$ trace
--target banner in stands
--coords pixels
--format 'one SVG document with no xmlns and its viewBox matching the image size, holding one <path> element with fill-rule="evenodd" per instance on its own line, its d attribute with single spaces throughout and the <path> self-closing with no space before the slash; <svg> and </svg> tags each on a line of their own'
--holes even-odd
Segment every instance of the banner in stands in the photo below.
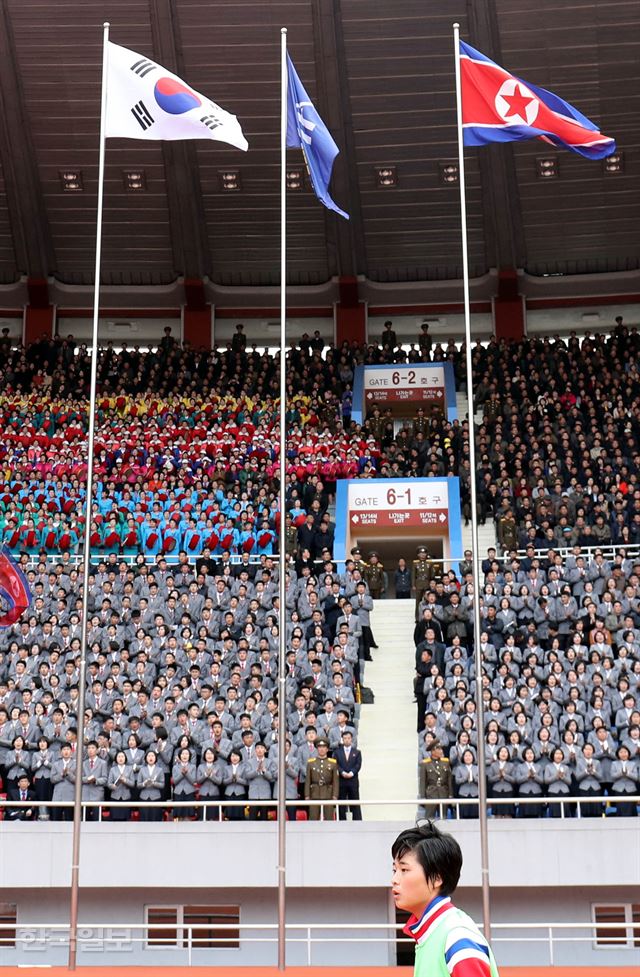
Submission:
<svg viewBox="0 0 640 977">
<path fill-rule="evenodd" d="M 443 556 L 457 558 L 462 555 L 462 544 L 459 481 L 458 477 L 419 479 L 361 479 L 339 480 L 337 484 L 336 507 L 336 529 L 334 555 L 338 562 L 343 561 L 353 545 L 365 541 L 373 546 L 374 541 L 400 537 L 418 542 L 428 538 L 442 541 Z"/>
<path fill-rule="evenodd" d="M 406 417 L 412 416 L 420 406 L 428 410 L 437 408 L 451 421 L 457 418 L 457 412 L 453 366 L 449 363 L 420 363 L 416 364 L 392 364 L 373 366 L 361 365 L 355 368 L 354 377 L 352 419 L 357 423 L 361 423 L 376 405 L 382 410 L 389 408 L 395 416 Z"/>
</svg>

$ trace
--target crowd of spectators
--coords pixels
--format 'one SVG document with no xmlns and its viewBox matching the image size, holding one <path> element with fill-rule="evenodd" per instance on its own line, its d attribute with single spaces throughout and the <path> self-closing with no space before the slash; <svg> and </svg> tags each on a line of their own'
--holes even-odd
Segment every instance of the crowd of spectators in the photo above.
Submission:
<svg viewBox="0 0 640 977">
<path fill-rule="evenodd" d="M 219 555 L 223 548 L 256 555 L 273 552 L 276 509 L 278 446 L 278 357 L 248 346 L 241 328 L 227 350 L 200 351 L 178 346 L 168 328 L 159 348 L 147 351 L 108 344 L 99 357 L 95 477 L 91 548 L 143 553 L 150 557 L 185 549 L 195 557 L 207 545 Z M 528 339 L 512 344 L 494 341 L 474 346 L 475 403 L 484 416 L 477 430 L 479 514 L 481 521 L 494 518 L 502 550 L 523 549 L 530 541 L 538 548 L 640 543 L 640 376 L 638 369 L 639 333 L 619 321 L 611 334 Z M 468 423 L 421 412 L 395 432 L 391 413 L 375 409 L 360 426 L 351 422 L 353 376 L 356 365 L 428 360 L 452 362 L 458 387 L 464 382 L 464 348 L 433 343 L 426 328 L 413 344 L 400 346 L 390 326 L 378 344 L 326 347 L 319 333 L 301 338 L 287 353 L 287 496 L 301 518 L 308 508 L 308 483 L 320 482 L 319 494 L 333 495 L 336 478 L 460 475 L 463 512 L 469 517 Z M 15 348 L 0 340 L 0 421 L 3 476 L 0 486 L 0 533 L 12 550 L 74 552 L 81 546 L 89 355 L 70 338 L 44 339 L 26 349 Z"/>
<path fill-rule="evenodd" d="M 431 582 L 420 605 L 415 632 L 416 658 L 415 694 L 418 706 L 419 767 L 427 798 L 456 796 L 468 799 L 478 798 L 478 749 L 484 750 L 488 795 L 508 803 L 492 806 L 494 816 L 559 816 L 562 797 L 603 798 L 602 802 L 581 805 L 581 817 L 608 814 L 636 816 L 636 804 L 625 798 L 640 793 L 640 563 L 621 554 L 608 561 L 599 550 L 589 558 L 577 545 L 565 559 L 553 549 L 541 560 L 531 548 L 523 559 L 496 560 L 494 549 L 482 563 L 481 640 L 484 727 L 479 737 L 475 703 L 476 673 L 471 639 L 473 626 L 473 581 L 468 561 Z M 443 777 L 440 760 L 437 778 L 429 778 L 433 750 L 451 766 Z M 477 805 L 461 806 L 461 817 L 477 817 Z M 564 815 L 573 816 L 577 805 L 569 804 Z"/>
<path fill-rule="evenodd" d="M 245 558 L 233 566 L 226 552 L 220 561 L 203 555 L 195 564 L 181 551 L 178 566 L 168 566 L 165 559 L 132 567 L 114 558 L 100 564 L 90 573 L 86 708 L 81 734 L 78 709 L 81 652 L 80 601 L 81 574 L 67 562 L 40 565 L 26 572 L 35 600 L 25 619 L 0 633 L 0 776 L 9 799 L 22 802 L 8 811 L 8 817 L 48 818 L 47 801 L 73 801 L 77 744 L 83 741 L 83 800 L 132 802 L 110 810 L 111 819 L 129 818 L 138 801 L 207 801 L 207 817 L 232 819 L 245 818 L 244 806 L 227 807 L 223 801 L 270 800 L 275 797 L 276 765 L 279 746 L 277 685 L 280 611 L 277 562 L 264 555 L 258 565 Z M 370 644 L 369 613 L 373 606 L 365 580 L 352 560 L 340 576 L 329 558 L 318 575 L 308 562 L 291 563 L 286 586 L 286 654 L 287 798 L 303 800 L 316 797 L 307 788 L 308 760 L 339 756 L 341 748 L 357 749 L 358 684 Z M 141 819 L 161 819 L 162 808 L 140 808 Z M 327 799 L 347 796 L 337 776 Z M 53 807 L 53 818 L 71 819 L 72 807 Z M 175 819 L 194 816 L 193 808 L 183 805 L 174 809 Z M 272 805 L 251 809 L 251 817 L 267 816 Z M 88 817 L 97 818 L 97 808 L 88 807 Z M 320 808 L 312 807 L 310 817 L 317 817 Z"/>
<path fill-rule="evenodd" d="M 94 561 L 105 559 L 92 584 L 90 681 L 123 718 L 111 728 L 112 714 L 86 717 L 85 741 L 96 741 L 99 761 L 114 764 L 142 696 L 141 749 L 155 742 L 166 797 L 181 744 L 171 742 L 175 709 L 195 718 L 189 763 L 200 771 L 211 696 L 231 691 L 241 670 L 239 701 L 224 702 L 236 747 L 243 748 L 241 718 L 250 684 L 249 713 L 273 721 L 272 678 L 277 627 L 278 470 L 278 358 L 249 346 L 239 326 L 228 349 L 194 350 L 177 344 L 168 328 L 157 350 L 105 346 L 98 365 L 95 472 L 90 543 Z M 484 570 L 483 609 L 487 717 L 486 746 L 511 749 L 510 757 L 488 752 L 491 791 L 552 795 L 576 790 L 617 794 L 618 765 L 636 788 L 640 617 L 637 589 L 640 570 L 625 560 L 579 555 L 587 546 L 640 542 L 639 334 L 618 321 L 611 335 L 533 338 L 511 345 L 494 341 L 474 346 L 475 405 L 484 413 L 477 435 L 479 517 L 495 520 L 501 559 Z M 334 712 L 344 706 L 352 723 L 361 662 L 372 646 L 367 605 L 348 615 L 346 641 L 335 630 L 346 600 L 360 594 L 370 603 L 369 585 L 355 565 L 339 576 L 331 560 L 334 534 L 330 508 L 337 478 L 459 475 L 464 515 L 469 518 L 468 424 L 420 411 L 397 431 L 390 413 L 374 409 L 361 426 L 351 421 L 353 373 L 358 364 L 450 361 L 459 387 L 464 381 L 464 349 L 433 343 L 425 326 L 414 344 L 400 346 L 389 323 L 379 343 L 327 347 L 318 332 L 296 342 L 288 352 L 286 537 L 291 567 L 286 626 L 292 649 L 288 707 L 302 694 L 311 727 L 326 722 L 323 684 L 342 670 L 340 698 L 330 684 Z M 0 340 L 0 461 L 0 534 L 6 546 L 39 565 L 31 580 L 36 598 L 30 622 L 1 637 L 0 751 L 9 758 L 25 708 L 31 733 L 19 757 L 33 759 L 50 717 L 57 706 L 75 750 L 80 577 L 69 558 L 83 546 L 89 354 L 70 337 L 49 339 L 16 350 L 5 335 Z M 432 580 L 416 633 L 419 717 L 451 752 L 461 797 L 473 787 L 474 734 L 469 567 L 456 579 Z M 5 783 L 17 791 L 19 766 L 2 762 Z M 306 724 L 292 731 L 292 755 L 307 744 Z M 577 778 L 590 741 L 594 751 L 588 777 Z M 224 615 L 209 604 L 220 592 L 233 605 Z M 48 778 L 29 766 L 27 792 Z M 95 786 L 128 789 L 135 801 L 139 768 L 130 784 Z M 521 786 L 509 765 L 528 773 Z M 426 649 L 425 619 L 435 624 Z M 572 556 L 560 558 L 557 547 L 574 547 Z M 135 559 L 134 567 L 118 564 L 120 554 Z M 562 748 L 565 768 L 548 750 Z M 162 562 L 180 553 L 179 569 Z M 512 564 L 517 548 L 527 552 L 520 564 Z M 211 674 L 222 677 L 202 696 Z M 532 567 L 536 549 L 548 555 Z M 59 764 L 53 740 L 46 749 Z M 305 777 L 301 761 L 296 790 Z"/>
</svg>

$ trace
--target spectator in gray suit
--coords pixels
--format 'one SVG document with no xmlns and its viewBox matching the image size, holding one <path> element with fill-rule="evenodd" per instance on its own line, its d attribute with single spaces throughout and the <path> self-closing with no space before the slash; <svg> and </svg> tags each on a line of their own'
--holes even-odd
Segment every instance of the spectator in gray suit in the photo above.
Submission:
<svg viewBox="0 0 640 977">
<path fill-rule="evenodd" d="M 583 746 L 582 753 L 577 759 L 575 775 L 576 788 L 578 796 L 591 797 L 598 797 L 602 795 L 602 771 L 600 762 L 594 755 L 594 747 L 592 743 L 587 743 Z M 599 817 L 602 813 L 602 804 L 589 803 L 580 806 L 581 817 Z"/>
<path fill-rule="evenodd" d="M 622 799 L 627 795 L 637 794 L 640 774 L 637 764 L 631 760 L 629 751 L 626 746 L 620 745 L 617 751 L 617 759 L 611 765 L 611 793 L 616 799 L 616 806 L 617 816 L 635 817 L 637 813 L 637 803 Z"/>
<path fill-rule="evenodd" d="M 51 775 L 55 757 L 45 736 L 39 738 L 38 745 L 38 751 L 31 756 L 31 765 L 33 780 L 33 786 L 36 797 L 39 802 L 49 802 L 52 796 Z M 42 806 L 39 811 L 38 820 L 48 820 L 51 814 L 48 807 Z"/>
<path fill-rule="evenodd" d="M 70 743 L 63 743 L 60 752 L 60 758 L 52 765 L 51 782 L 53 788 L 52 801 L 73 801 L 75 793 L 75 760 L 72 756 L 72 751 Z M 53 819 L 59 821 L 73 821 L 73 808 L 68 806 L 63 808 L 53 808 Z"/>
<path fill-rule="evenodd" d="M 233 748 L 229 757 L 229 762 L 226 767 L 223 774 L 224 796 L 229 799 L 235 801 L 245 800 L 247 795 L 247 764 L 243 762 L 241 752 Z M 226 807 L 225 813 L 228 820 L 244 820 L 244 807 L 236 807 Z"/>
<path fill-rule="evenodd" d="M 195 790 L 196 778 L 196 766 L 193 760 L 191 751 L 188 747 L 184 747 L 179 750 L 172 769 L 173 791 L 174 801 L 194 801 L 196 794 Z M 195 809 L 191 807 L 181 807 L 174 808 L 174 821 L 189 820 L 195 816 Z"/>
<path fill-rule="evenodd" d="M 255 747 L 255 755 L 246 762 L 246 776 L 248 784 L 248 800 L 267 800 L 272 798 L 272 785 L 277 777 L 277 770 L 273 761 L 267 758 L 266 749 L 263 743 L 258 742 Z M 267 807 L 250 807 L 249 816 L 251 820 L 266 820 L 271 809 Z"/>
<path fill-rule="evenodd" d="M 287 800 L 293 800 L 299 798 L 298 785 L 298 779 L 300 775 L 301 765 L 300 757 L 293 750 L 291 740 L 287 736 L 286 743 L 285 770 L 285 796 Z M 287 819 L 296 820 L 298 808 L 295 806 L 287 807 Z M 278 784 L 276 776 L 273 786 L 273 796 L 276 800 L 278 796 Z M 270 758 L 277 765 L 277 744 L 271 751 L 274 755 Z"/>
<path fill-rule="evenodd" d="M 544 783 L 543 768 L 540 764 L 535 762 L 535 755 L 532 747 L 528 746 L 524 749 L 522 761 L 515 765 L 514 773 L 518 796 L 527 798 L 542 797 L 544 792 Z M 543 809 L 543 804 L 524 804 L 519 807 L 519 813 L 521 817 L 540 817 Z"/>
<path fill-rule="evenodd" d="M 26 746 L 25 740 L 22 735 L 16 735 L 12 742 L 12 748 L 8 750 L 5 756 L 6 779 L 8 788 L 11 789 L 17 788 L 19 778 L 25 774 L 30 775 L 31 765 L 31 755 Z"/>
<path fill-rule="evenodd" d="M 564 759 L 563 751 L 558 747 L 553 750 L 551 761 L 544 769 L 544 780 L 549 798 L 560 798 L 564 796 L 569 796 L 571 792 L 572 776 L 570 768 Z M 549 804 L 549 812 L 551 817 L 560 817 L 561 813 L 560 804 Z M 571 816 L 569 806 L 565 804 L 565 816 Z"/>
<path fill-rule="evenodd" d="M 138 772 L 136 779 L 139 801 L 161 801 L 164 784 L 164 774 L 157 762 L 157 756 L 154 750 L 148 750 L 143 763 Z M 162 808 L 140 807 L 140 821 L 162 821 Z"/>
<path fill-rule="evenodd" d="M 197 770 L 197 782 L 199 786 L 199 798 L 204 801 L 217 800 L 221 797 L 221 788 L 225 764 L 224 759 L 216 758 L 215 748 L 206 745 L 203 751 L 202 760 Z M 203 811 L 202 816 L 208 820 L 219 820 L 220 812 L 219 804 L 209 804 Z"/>
<path fill-rule="evenodd" d="M 94 741 L 90 741 L 87 745 L 87 756 L 82 765 L 82 801 L 104 801 L 104 789 L 107 783 L 108 775 L 107 763 L 98 756 L 98 744 Z M 85 812 L 86 821 L 100 820 L 100 809 L 96 807 L 86 807 Z"/>
<path fill-rule="evenodd" d="M 129 801 L 132 797 L 132 791 L 135 785 L 135 775 L 131 766 L 127 764 L 126 753 L 120 749 L 116 754 L 113 765 L 109 771 L 107 783 L 111 801 Z M 130 820 L 131 809 L 127 807 L 110 807 L 110 820 L 115 821 L 126 821 Z"/>
<path fill-rule="evenodd" d="M 461 798 L 478 798 L 478 769 L 475 759 L 474 752 L 470 749 L 465 749 L 462 754 L 460 763 L 456 765 L 453 772 L 456 795 Z M 464 819 L 478 818 L 478 805 L 465 805 L 460 807 L 460 816 Z"/>
</svg>

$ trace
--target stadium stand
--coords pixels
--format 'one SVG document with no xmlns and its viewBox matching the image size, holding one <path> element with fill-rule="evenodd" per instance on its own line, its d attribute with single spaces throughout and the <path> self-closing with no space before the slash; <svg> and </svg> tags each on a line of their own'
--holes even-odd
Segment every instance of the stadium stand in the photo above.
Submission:
<svg viewBox="0 0 640 977">
<path fill-rule="evenodd" d="M 230 349 L 205 352 L 179 347 L 167 333 L 157 351 L 107 347 L 101 352 L 93 507 L 87 714 L 84 719 L 86 800 L 131 800 L 131 808 L 113 808 L 112 817 L 131 817 L 137 799 L 213 800 L 206 816 L 242 817 L 223 798 L 271 799 L 274 775 L 277 656 L 277 412 L 273 409 L 278 360 L 247 345 L 239 332 Z M 589 547 L 640 540 L 637 332 L 619 325 L 610 336 L 479 344 L 473 354 L 483 423 L 480 427 L 480 519 L 494 518 L 501 550 L 483 561 L 483 676 L 485 727 L 482 734 L 491 796 L 514 800 L 493 814 L 554 815 L 561 795 L 602 796 L 605 807 L 586 806 L 582 814 L 635 813 L 623 795 L 636 793 L 640 776 L 640 568 L 627 548 L 612 556 Z M 395 432 L 392 418 L 375 410 L 361 427 L 350 422 L 351 386 L 355 364 L 450 359 L 460 380 L 464 351 L 430 344 L 325 347 L 321 339 L 305 337 L 289 354 L 287 538 L 291 569 L 287 587 L 288 719 L 291 741 L 287 789 L 304 810 L 306 766 L 320 732 L 334 752 L 348 729 L 356 742 L 360 672 L 373 642 L 368 626 L 372 603 L 366 564 L 349 561 L 341 574 L 334 566 L 331 506 L 337 477 L 461 475 L 464 514 L 469 518 L 467 424 L 421 415 Z M 81 581 L 75 556 L 82 545 L 84 401 L 89 365 L 87 352 L 70 338 L 0 349 L 3 483 L 0 492 L 1 537 L 21 558 L 36 599 L 29 619 L 0 635 L 0 775 L 8 796 L 32 802 L 11 815 L 38 817 L 38 801 L 70 798 L 78 723 L 74 710 L 79 676 Z M 478 796 L 470 567 L 434 572 L 419 609 L 415 637 L 421 796 Z M 451 776 L 432 789 L 427 772 L 440 763 L 436 742 L 450 762 Z M 517 806 L 523 796 L 540 797 L 540 805 Z M 363 595 L 362 617 L 348 602 Z M 140 809 L 143 817 L 160 817 L 160 811 Z M 196 816 L 184 806 L 174 816 Z"/>
</svg>

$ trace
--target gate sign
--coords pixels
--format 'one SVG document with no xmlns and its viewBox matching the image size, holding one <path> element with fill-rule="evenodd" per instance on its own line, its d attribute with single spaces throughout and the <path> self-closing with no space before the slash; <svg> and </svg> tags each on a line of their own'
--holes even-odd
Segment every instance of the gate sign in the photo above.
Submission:
<svg viewBox="0 0 640 977">
<path fill-rule="evenodd" d="M 387 364 L 379 366 L 360 365 L 355 369 L 352 418 L 357 423 L 362 423 L 364 418 L 376 405 L 382 409 L 390 407 L 396 416 L 412 416 L 419 406 L 437 406 L 450 421 L 457 417 L 454 373 L 451 363 L 422 363 L 418 364 Z"/>
<path fill-rule="evenodd" d="M 441 480 L 429 479 L 388 480 L 376 481 L 363 479 L 349 481 L 349 520 L 352 531 L 365 527 L 387 528 L 392 527 L 409 527 L 417 529 L 436 526 L 446 534 L 449 526 L 449 493 L 446 479 Z"/>
<path fill-rule="evenodd" d="M 384 541 L 404 539 L 416 544 L 436 539 L 442 542 L 442 555 L 446 558 L 459 559 L 462 555 L 462 539 L 459 478 L 455 477 L 436 478 L 360 479 L 338 480 L 336 495 L 336 524 L 334 556 L 340 565 L 355 543 L 373 546 Z"/>
</svg>

